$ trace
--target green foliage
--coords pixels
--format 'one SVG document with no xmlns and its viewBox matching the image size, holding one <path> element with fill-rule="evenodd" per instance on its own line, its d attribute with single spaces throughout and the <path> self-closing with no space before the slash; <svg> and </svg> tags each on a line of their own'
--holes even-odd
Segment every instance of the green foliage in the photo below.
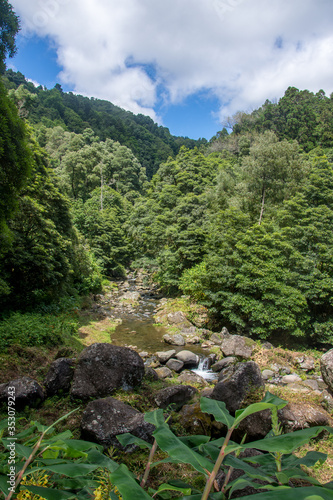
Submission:
<svg viewBox="0 0 333 500">
<path fill-rule="evenodd" d="M 0 349 L 3 350 L 13 345 L 28 346 L 52 346 L 63 345 L 77 330 L 78 326 L 75 317 L 68 313 L 53 314 L 31 313 L 23 313 L 15 312 L 4 318 L 0 322 Z"/>
<path fill-rule="evenodd" d="M 39 126 L 42 124 L 49 128 L 59 125 L 66 130 L 80 134 L 87 128 L 91 128 L 101 141 L 111 139 L 130 149 L 145 170 L 147 177 L 151 178 L 157 172 L 159 165 L 170 157 L 176 155 L 182 146 L 192 148 L 208 142 L 204 139 L 196 141 L 188 138 L 172 136 L 167 128 L 158 125 L 150 118 L 141 114 L 135 115 L 116 106 L 109 102 L 93 98 L 89 98 L 71 93 L 64 93 L 59 85 L 49 90 L 41 87 L 33 90 L 28 82 L 24 79 L 23 75 L 7 70 L 6 75 L 8 87 L 15 88 L 22 84 L 31 92 L 36 93 L 37 97 L 32 106 L 29 117 L 32 123 Z"/>
<path fill-rule="evenodd" d="M 88 442 L 73 439 L 69 430 L 54 435 L 54 426 L 69 415 L 63 417 L 50 427 L 46 428 L 35 423 L 27 430 L 16 435 L 15 451 L 19 461 L 14 466 L 17 473 L 16 483 L 14 489 L 18 488 L 24 475 L 29 477 L 35 473 L 52 474 L 53 488 L 26 485 L 22 485 L 20 489 L 26 489 L 47 499 L 68 498 L 84 499 L 98 488 L 97 474 L 102 467 L 109 476 L 111 486 L 108 492 L 111 498 L 118 498 L 119 492 L 123 500 L 158 498 L 168 499 L 173 497 L 174 492 L 183 493 L 179 498 L 204 500 L 213 499 L 228 500 L 234 491 L 250 486 L 264 491 L 250 496 L 254 499 L 278 497 L 281 493 L 286 500 L 292 500 L 297 491 L 297 498 L 304 499 L 314 496 L 324 499 L 333 499 L 333 492 L 330 484 L 322 485 L 302 471 L 302 465 L 312 466 L 318 462 L 322 463 L 327 459 L 325 454 L 310 451 L 303 459 L 292 454 L 298 447 L 325 430 L 333 435 L 333 429 L 328 427 L 319 427 L 309 428 L 283 435 L 274 431 L 264 439 L 248 444 L 231 442 L 232 433 L 247 416 L 260 411 L 270 410 L 274 413 L 288 403 L 267 392 L 262 401 L 236 412 L 235 418 L 229 414 L 224 403 L 201 397 L 201 410 L 210 414 L 219 422 L 224 423 L 228 429 L 226 437 L 213 440 L 206 436 L 194 436 L 178 437 L 172 433 L 164 419 L 161 410 L 145 414 L 145 420 L 155 425 L 154 437 L 155 441 L 150 453 L 144 479 L 140 485 L 135 477 L 124 464 L 119 464 L 102 454 L 102 447 Z M 159 464 L 152 462 L 157 446 L 169 455 L 164 461 L 179 464 L 189 464 L 205 478 L 206 484 L 203 492 L 188 484 L 174 479 L 168 483 L 163 482 L 157 490 L 150 488 L 146 492 L 145 487 L 150 468 Z M 6 451 L 0 456 L 0 488 L 6 496 L 8 492 L 7 475 L 10 452 L 8 447 L 12 442 L 11 437 L 2 437 L 1 441 Z M 216 476 L 222 466 L 226 478 L 221 490 L 217 493 L 211 493 Z M 261 455 L 245 459 L 239 459 L 239 452 L 251 447 L 264 451 Z M 128 435 L 118 437 L 123 443 L 130 442 L 139 446 L 145 445 L 141 439 Z M 241 469 L 245 474 L 229 483 L 229 472 L 233 468 Z M 306 481 L 307 486 L 294 488 L 289 485 L 293 480 Z M 0 423 L 0 430 L 4 430 L 7 425 L 7 420 Z M 6 498 L 11 499 L 13 495 L 13 490 Z M 37 441 L 36 430 L 40 435 Z"/>
<path fill-rule="evenodd" d="M 31 153 L 27 145 L 27 136 L 26 129 L 23 123 L 19 118 L 16 108 L 8 98 L 5 89 L 0 81 L 0 231 L 4 233 L 5 237 L 0 244 L 0 257 L 9 238 L 6 222 L 12 214 L 17 206 L 19 192 L 25 183 L 29 174 L 31 158 Z"/>
<path fill-rule="evenodd" d="M 5 69 L 5 60 L 7 56 L 12 57 L 15 55 L 16 49 L 15 41 L 15 37 L 19 30 L 19 20 L 14 12 L 12 7 L 7 0 L 0 0 L 0 73 L 3 73 Z"/>
<path fill-rule="evenodd" d="M 92 192 L 90 197 L 84 204 L 80 201 L 73 203 L 73 216 L 75 225 L 86 238 L 95 257 L 97 263 L 105 275 L 112 276 L 123 276 L 125 272 L 124 266 L 128 265 L 133 251 L 129 240 L 124 230 L 124 224 L 126 220 L 129 208 L 128 202 L 119 194 L 109 187 L 105 187 L 103 191 L 96 189 Z"/>
<path fill-rule="evenodd" d="M 30 142 L 33 158 L 31 165 L 32 170 L 29 182 L 20 192 L 18 199 L 18 209 L 7 223 L 11 233 L 12 241 L 3 256 L 1 267 L 2 277 L 11 293 L 2 298 L 2 306 L 14 306 L 24 307 L 53 300 L 65 293 L 72 292 L 74 283 L 83 282 L 91 272 L 91 266 L 82 265 L 84 249 L 80 245 L 70 216 L 68 200 L 60 193 L 57 187 L 57 181 L 53 174 L 48 168 L 48 160 L 44 152 L 31 137 Z M 75 269 L 89 273 L 79 276 Z M 93 280 L 96 289 L 96 276 Z M 82 264 L 77 264 L 80 258 Z"/>
</svg>

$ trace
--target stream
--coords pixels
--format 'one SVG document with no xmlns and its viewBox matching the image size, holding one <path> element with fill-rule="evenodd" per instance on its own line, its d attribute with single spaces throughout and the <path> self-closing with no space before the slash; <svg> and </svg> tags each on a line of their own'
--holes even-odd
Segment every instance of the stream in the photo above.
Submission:
<svg viewBox="0 0 333 500">
<path fill-rule="evenodd" d="M 166 299 L 162 297 L 158 290 L 155 286 L 145 285 L 144 281 L 140 275 L 137 279 L 134 274 L 129 274 L 126 281 L 117 282 L 117 289 L 103 297 L 102 306 L 103 312 L 109 317 L 115 319 L 119 322 L 115 330 L 111 335 L 112 343 L 116 345 L 132 347 L 140 352 L 144 351 L 150 354 L 160 351 L 173 349 L 177 352 L 186 349 L 200 356 L 200 365 L 193 371 L 206 378 L 212 373 L 205 364 L 207 353 L 200 345 L 180 346 L 169 345 L 164 342 L 163 337 L 165 334 L 170 333 L 166 327 L 156 325 L 154 317 L 158 310 Z"/>
</svg>

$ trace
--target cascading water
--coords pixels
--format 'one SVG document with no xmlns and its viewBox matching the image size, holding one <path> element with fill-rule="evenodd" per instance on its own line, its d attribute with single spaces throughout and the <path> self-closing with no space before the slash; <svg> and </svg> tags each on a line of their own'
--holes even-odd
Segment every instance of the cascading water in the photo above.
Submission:
<svg viewBox="0 0 333 500">
<path fill-rule="evenodd" d="M 211 359 L 207 357 L 201 357 L 197 368 L 191 370 L 195 373 L 203 378 L 207 380 L 213 380 L 217 378 L 217 374 L 210 369 L 211 363 Z"/>
</svg>

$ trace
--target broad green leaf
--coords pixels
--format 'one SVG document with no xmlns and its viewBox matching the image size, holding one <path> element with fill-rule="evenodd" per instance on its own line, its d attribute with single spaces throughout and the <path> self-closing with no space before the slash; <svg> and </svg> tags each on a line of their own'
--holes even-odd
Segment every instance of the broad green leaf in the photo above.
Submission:
<svg viewBox="0 0 333 500">
<path fill-rule="evenodd" d="M 266 438 L 257 441 L 251 442 L 251 447 L 260 450 L 270 452 L 280 452 L 284 454 L 288 454 L 292 452 L 299 447 L 307 443 L 312 438 L 316 436 L 325 429 L 333 435 L 333 428 L 321 426 L 315 426 L 317 427 L 308 428 L 282 435 L 275 436 L 270 438 Z"/>
<path fill-rule="evenodd" d="M 121 445 L 125 447 L 133 444 L 138 446 L 143 449 L 146 448 L 151 449 L 152 445 L 146 441 L 135 436 L 129 433 L 125 433 L 116 436 Z"/>
<path fill-rule="evenodd" d="M 192 488 L 182 488 L 170 485 L 171 484 L 162 483 L 164 484 L 160 485 L 157 491 L 159 492 L 157 493 L 164 491 L 178 491 L 186 495 L 190 495 L 192 490 L 190 489 Z"/>
<path fill-rule="evenodd" d="M 261 401 L 259 402 L 264 403 L 269 403 L 274 405 L 278 407 L 278 409 L 281 409 L 288 404 L 288 402 L 284 400 L 273 394 L 271 394 L 268 390 L 265 394 L 265 395 Z"/>
<path fill-rule="evenodd" d="M 103 450 L 103 446 L 97 444 L 92 442 L 80 440 L 70 439 L 68 440 L 64 439 L 64 443 L 69 447 L 75 450 L 82 451 L 86 451 L 90 449 L 97 449 L 101 451 Z"/>
<path fill-rule="evenodd" d="M 276 476 L 279 482 L 284 485 L 288 485 L 289 481 L 289 477 L 283 472 L 276 472 Z"/>
<path fill-rule="evenodd" d="M 333 500 L 333 491 L 326 488 L 322 488 L 317 486 L 310 486 L 312 487 L 296 488 L 290 488 L 276 489 L 269 491 L 252 495 L 247 495 L 241 498 L 243 500 L 295 500 L 295 498 L 298 500 Z"/>
<path fill-rule="evenodd" d="M 234 421 L 235 429 L 239 424 L 240 422 L 248 416 L 254 413 L 256 413 L 267 409 L 271 409 L 276 408 L 275 404 L 264 402 L 266 403 L 260 402 L 251 405 L 244 409 L 238 410 L 236 411 L 235 416 L 235 423 Z M 287 402 L 283 402 L 283 406 L 284 406 L 288 403 Z M 277 407 L 279 408 L 281 405 Z"/>
<path fill-rule="evenodd" d="M 53 449 L 48 449 L 42 454 L 43 459 L 57 459 L 57 458 L 59 455 L 59 450 Z"/>
<path fill-rule="evenodd" d="M 164 425 L 165 425 L 164 415 L 162 409 L 159 409 L 152 412 L 149 412 L 145 413 L 144 418 L 145 421 L 156 426 L 157 427 Z"/>
<path fill-rule="evenodd" d="M 46 470 L 69 477 L 76 477 L 90 473 L 97 469 L 100 466 L 96 464 L 92 465 L 93 464 L 82 464 L 73 462 L 69 462 L 71 463 L 50 466 L 46 466 L 45 469 Z"/>
<path fill-rule="evenodd" d="M 88 458 L 88 462 L 93 463 L 91 464 L 96 464 L 100 467 L 106 468 L 107 469 L 111 472 L 113 472 L 118 468 L 119 464 L 118 464 L 110 458 L 105 455 L 99 451 L 95 450 L 91 450 L 87 452 Z"/>
<path fill-rule="evenodd" d="M 282 459 L 282 467 L 284 468 L 292 466 L 303 465 L 310 467 L 314 466 L 318 462 L 323 463 L 327 460 L 327 455 L 323 453 L 314 451 L 309 451 L 305 456 L 300 458 L 293 455 L 286 457 L 285 455 Z"/>
<path fill-rule="evenodd" d="M 215 400 L 204 397 L 200 398 L 200 406 L 202 411 L 209 414 L 213 415 L 216 421 L 224 423 L 230 429 L 234 424 L 234 418 L 230 414 L 226 407 L 225 403 L 220 401 Z"/>
<path fill-rule="evenodd" d="M 220 452 L 221 446 L 222 446 L 224 442 L 224 437 L 219 446 L 215 445 L 221 440 L 217 440 L 213 442 L 209 442 L 205 444 L 199 446 L 199 451 L 204 455 L 208 456 L 215 462 Z M 242 449 L 242 445 L 234 443 L 229 441 L 230 444 L 225 448 L 225 456 L 229 455 L 231 453 Z"/>
<path fill-rule="evenodd" d="M 23 485 L 25 486 L 21 486 L 21 491 L 23 490 L 27 490 L 37 495 L 39 495 L 47 500 L 57 500 L 74 499 L 76 498 L 76 494 L 72 493 L 68 493 L 66 492 L 53 489 L 37 486 Z"/>
<path fill-rule="evenodd" d="M 171 431 L 168 426 L 161 426 L 153 434 L 159 446 L 163 451 L 167 452 L 172 459 L 176 459 L 178 462 L 191 464 L 196 470 L 204 474 L 207 474 L 205 470 L 206 469 L 211 472 L 214 464 L 209 460 L 193 450 L 189 448 L 177 437 Z"/>
<path fill-rule="evenodd" d="M 7 480 L 8 482 L 8 476 L 6 476 L 2 474 L 0 474 L 0 490 L 5 496 L 8 495 L 8 485 Z"/>
<path fill-rule="evenodd" d="M 200 447 L 202 444 L 206 444 L 210 441 L 210 437 L 209 436 L 199 435 L 193 435 L 191 436 L 183 436 L 179 437 L 180 440 L 189 447 L 192 448 Z"/>
<path fill-rule="evenodd" d="M 32 448 L 24 446 L 18 443 L 15 443 L 15 451 L 18 456 L 22 456 L 26 459 L 28 459 L 32 452 Z"/>
<path fill-rule="evenodd" d="M 110 475 L 111 482 L 116 485 L 117 488 L 120 492 L 123 500 L 151 500 L 151 498 L 140 486 L 136 481 L 133 475 L 127 468 L 123 463 Z"/>
</svg>

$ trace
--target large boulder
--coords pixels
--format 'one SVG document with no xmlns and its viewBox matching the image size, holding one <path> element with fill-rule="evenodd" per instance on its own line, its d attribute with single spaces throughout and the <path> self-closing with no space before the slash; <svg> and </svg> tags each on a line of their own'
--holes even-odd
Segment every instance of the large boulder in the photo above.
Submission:
<svg viewBox="0 0 333 500">
<path fill-rule="evenodd" d="M 196 403 L 189 405 L 184 405 L 179 413 L 179 423 L 189 434 L 204 435 L 210 435 L 212 426 L 212 420 L 210 416 L 206 413 L 202 412 L 200 407 L 200 403 Z"/>
<path fill-rule="evenodd" d="M 184 351 L 181 351 L 176 354 L 176 358 L 180 361 L 184 363 L 184 366 L 189 367 L 197 367 L 199 362 L 199 356 L 187 350 L 182 350 Z"/>
<path fill-rule="evenodd" d="M 120 443 L 115 436 L 126 433 L 130 433 L 146 441 L 151 442 L 153 441 L 152 433 L 154 432 L 154 426 L 144 421 L 144 415 L 130 406 L 111 397 L 95 400 L 88 404 L 82 415 L 81 426 L 82 439 L 95 442 L 102 445 L 107 448 L 113 445 L 121 448 Z"/>
<path fill-rule="evenodd" d="M 185 403 L 189 402 L 198 391 L 194 387 L 186 385 L 180 385 L 176 386 L 168 387 L 157 392 L 154 397 L 156 403 L 158 407 L 165 409 L 169 407 L 174 411 L 177 411 L 183 407 Z"/>
<path fill-rule="evenodd" d="M 184 370 L 180 375 L 177 380 L 183 384 L 191 385 L 194 384 L 205 386 L 208 386 L 208 383 L 204 378 L 190 370 Z"/>
<path fill-rule="evenodd" d="M 229 356 L 235 356 L 244 359 L 250 359 L 252 355 L 254 349 L 256 345 L 254 341 L 246 337 L 235 335 L 226 335 L 223 339 L 221 347 L 221 350 L 224 356 L 228 357 Z"/>
<path fill-rule="evenodd" d="M 170 358 L 166 364 L 166 365 L 168 368 L 178 373 L 179 372 L 183 369 L 184 365 L 185 364 L 181 361 L 177 359 L 173 359 L 173 357 L 171 360 Z"/>
<path fill-rule="evenodd" d="M 159 351 L 155 353 L 160 363 L 164 364 L 171 358 L 176 354 L 176 350 L 170 350 L 166 351 Z"/>
<path fill-rule="evenodd" d="M 74 367 L 75 359 L 67 358 L 59 358 L 52 363 L 45 378 L 44 383 L 45 388 L 48 396 L 52 396 L 58 393 L 68 393 L 70 389 L 71 384 L 74 374 Z"/>
<path fill-rule="evenodd" d="M 220 380 L 215 386 L 212 393 L 211 398 L 221 401 L 224 401 L 228 410 L 233 413 L 237 410 L 249 403 L 260 400 L 264 391 L 264 384 L 260 369 L 258 365 L 255 362 L 249 361 L 250 362 L 238 363 L 233 371 Z"/>
<path fill-rule="evenodd" d="M 322 377 L 324 381 L 327 385 L 332 393 L 333 391 L 333 349 L 331 349 L 322 356 L 320 362 L 320 366 Z"/>
<path fill-rule="evenodd" d="M 185 315 L 182 311 L 175 311 L 177 312 L 169 313 L 167 316 L 168 323 L 171 325 L 175 325 L 179 327 L 183 327 L 188 328 L 192 326 L 193 326 L 187 319 Z"/>
<path fill-rule="evenodd" d="M 237 358 L 233 357 L 227 357 L 220 360 L 218 361 L 211 366 L 211 369 L 215 372 L 219 372 L 223 370 L 231 365 L 233 365 L 237 363 Z"/>
<path fill-rule="evenodd" d="M 26 406 L 31 407 L 36 407 L 45 400 L 45 395 L 43 389 L 37 381 L 29 377 L 26 376 L 0 385 L 0 403 L 4 403 L 8 404 L 9 401 L 15 401 L 14 409 L 19 411 L 25 408 Z"/>
<path fill-rule="evenodd" d="M 290 432 L 316 426 L 333 426 L 333 420 L 326 411 L 313 404 L 307 403 L 289 403 L 278 412 L 280 421 L 284 432 Z"/>
<path fill-rule="evenodd" d="M 169 334 L 165 334 L 163 337 L 164 341 L 169 344 L 179 346 L 184 346 L 186 342 L 185 341 L 184 337 L 180 334 L 171 335 Z"/>
<path fill-rule="evenodd" d="M 111 393 L 119 388 L 128 389 L 140 385 L 145 373 L 144 364 L 141 358 L 135 351 L 128 348 L 106 344 L 98 344 L 96 343 L 86 348 L 81 354 L 79 358 L 77 367 L 75 371 L 71 391 L 72 398 L 87 399 L 93 397 L 102 397 L 109 396 Z"/>
</svg>

